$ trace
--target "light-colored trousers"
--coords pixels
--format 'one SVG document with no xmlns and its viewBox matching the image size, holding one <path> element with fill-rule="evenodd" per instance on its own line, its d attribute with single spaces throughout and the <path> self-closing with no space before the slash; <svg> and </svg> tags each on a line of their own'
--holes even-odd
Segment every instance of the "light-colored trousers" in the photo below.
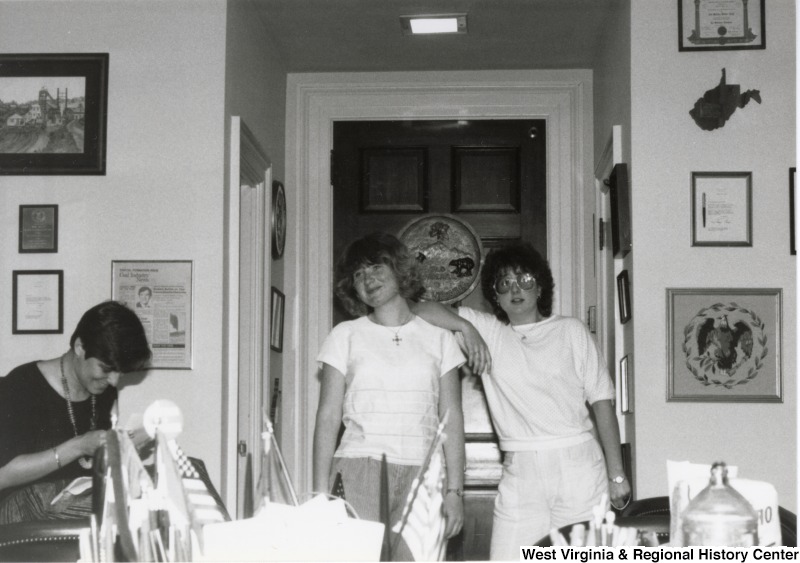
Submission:
<svg viewBox="0 0 800 563">
<path fill-rule="evenodd" d="M 602 450 L 595 438 L 579 444 L 562 448 L 531 451 L 505 452 L 503 471 L 495 504 L 490 555 L 491 560 L 519 561 L 519 547 L 523 545 L 533 545 L 549 533 L 551 529 L 590 520 L 593 507 L 599 504 L 603 494 L 608 492 L 607 474 Z"/>
</svg>

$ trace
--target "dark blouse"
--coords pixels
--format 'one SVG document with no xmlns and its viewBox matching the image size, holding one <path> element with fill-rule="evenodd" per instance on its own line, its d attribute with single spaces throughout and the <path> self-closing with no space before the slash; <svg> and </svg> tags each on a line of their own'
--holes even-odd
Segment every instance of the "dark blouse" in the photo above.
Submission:
<svg viewBox="0 0 800 563">
<path fill-rule="evenodd" d="M 62 443 L 75 436 L 69 417 L 66 402 L 49 384 L 35 362 L 15 367 L 6 377 L 0 377 L 0 468 L 21 454 L 42 452 Z M 109 429 L 111 409 L 118 396 L 117 389 L 110 385 L 102 394 L 97 396 L 96 408 L 98 421 L 97 429 Z M 90 475 L 92 470 L 83 470 L 76 459 L 38 481 L 69 480 L 82 475 Z M 79 436 L 89 430 L 91 415 L 91 398 L 82 401 L 72 402 Z M 0 491 L 0 499 L 13 492 L 16 488 Z M 52 466 L 56 467 L 55 455 Z"/>
</svg>

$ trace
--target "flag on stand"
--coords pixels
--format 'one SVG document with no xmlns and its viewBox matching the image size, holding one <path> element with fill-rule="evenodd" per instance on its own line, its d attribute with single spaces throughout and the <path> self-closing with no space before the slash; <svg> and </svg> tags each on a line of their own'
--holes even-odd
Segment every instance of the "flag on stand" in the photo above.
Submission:
<svg viewBox="0 0 800 563">
<path fill-rule="evenodd" d="M 444 498 L 442 492 L 445 479 L 445 473 L 442 455 L 442 444 L 446 437 L 443 431 L 447 416 L 446 414 L 438 428 L 436 436 L 427 455 L 426 460 L 412 484 L 400 522 L 393 528 L 394 532 L 400 534 L 408 546 L 416 561 L 439 561 L 444 559 L 446 548 L 445 531 L 446 523 L 443 508 Z"/>
</svg>

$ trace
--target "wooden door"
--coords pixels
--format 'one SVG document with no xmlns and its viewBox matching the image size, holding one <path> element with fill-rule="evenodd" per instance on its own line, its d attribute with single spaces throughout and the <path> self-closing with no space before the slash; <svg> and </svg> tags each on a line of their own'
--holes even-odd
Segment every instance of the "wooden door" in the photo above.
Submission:
<svg viewBox="0 0 800 563">
<path fill-rule="evenodd" d="M 334 261 L 350 241 L 375 231 L 397 234 L 410 222 L 427 214 L 449 214 L 467 222 L 479 236 L 485 251 L 511 241 L 526 241 L 547 256 L 545 120 L 446 120 L 442 121 L 399 121 L 335 122 L 332 160 Z M 449 557 L 456 559 L 488 560 L 492 518 L 492 504 L 501 472 L 500 455 L 480 380 L 465 371 L 461 380 L 467 444 L 467 468 L 465 488 L 465 532 L 448 547 Z M 474 308 L 490 311 L 478 287 L 461 302 Z M 334 325 L 348 316 L 334 297 Z"/>
</svg>

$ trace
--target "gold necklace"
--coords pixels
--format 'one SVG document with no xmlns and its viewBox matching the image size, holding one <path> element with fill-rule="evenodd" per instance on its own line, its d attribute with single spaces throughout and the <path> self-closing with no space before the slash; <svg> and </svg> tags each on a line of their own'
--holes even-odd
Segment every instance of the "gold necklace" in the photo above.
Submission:
<svg viewBox="0 0 800 563">
<path fill-rule="evenodd" d="M 76 421 L 67 380 L 64 370 L 64 356 L 62 356 L 60 362 L 61 380 L 67 405 L 68 416 L 74 432 L 75 437 L 78 437 L 78 433 Z M 92 393 L 90 397 L 92 413 L 90 424 L 90 430 L 95 430 L 97 421 L 96 412 L 96 396 Z M 92 458 L 88 456 L 81 456 L 78 460 L 81 467 L 85 469 L 91 469 L 93 464 Z"/>
</svg>

